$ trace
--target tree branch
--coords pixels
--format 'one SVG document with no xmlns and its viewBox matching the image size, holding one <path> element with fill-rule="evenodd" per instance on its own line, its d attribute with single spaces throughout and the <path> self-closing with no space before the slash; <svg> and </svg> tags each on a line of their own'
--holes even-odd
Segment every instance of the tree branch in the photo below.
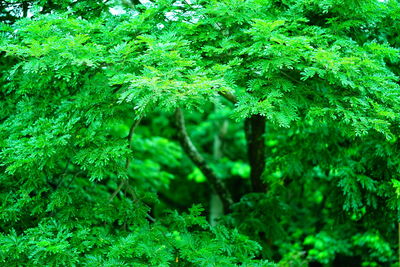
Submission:
<svg viewBox="0 0 400 267">
<path fill-rule="evenodd" d="M 187 155 L 192 161 L 201 171 L 209 182 L 212 188 L 219 196 L 224 204 L 228 209 L 233 204 L 233 200 L 231 194 L 227 189 L 225 185 L 216 175 L 206 162 L 205 160 L 194 145 L 189 136 L 186 129 L 184 117 L 181 109 L 177 108 L 175 112 L 175 119 L 176 125 L 178 132 L 178 137 L 181 145 L 183 149 Z"/>
<path fill-rule="evenodd" d="M 131 145 L 133 134 L 136 128 L 139 124 L 142 118 L 140 118 L 137 120 L 131 125 L 128 136 L 127 137 L 128 144 L 128 148 L 131 149 Z M 113 199 L 122 189 L 127 183 L 127 179 L 123 179 L 115 191 L 114 191 L 109 200 L 111 202 Z M 129 156 L 126 158 L 126 162 L 125 167 L 128 172 L 131 160 Z"/>
<path fill-rule="evenodd" d="M 219 94 L 232 103 L 235 104 L 238 102 L 236 96 L 232 93 L 228 91 L 220 91 Z"/>
<path fill-rule="evenodd" d="M 133 123 L 130 128 L 129 133 L 127 137 L 128 145 L 128 149 L 130 149 L 130 151 L 132 147 L 131 145 L 133 134 L 135 130 L 140 123 L 142 119 L 141 117 Z M 127 157 L 126 162 L 126 169 L 128 169 L 131 161 L 130 157 Z"/>
</svg>

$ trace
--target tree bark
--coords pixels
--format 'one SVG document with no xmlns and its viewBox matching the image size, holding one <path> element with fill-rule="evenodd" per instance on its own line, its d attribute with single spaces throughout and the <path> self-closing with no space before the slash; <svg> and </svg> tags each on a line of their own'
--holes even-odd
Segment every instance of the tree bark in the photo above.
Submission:
<svg viewBox="0 0 400 267">
<path fill-rule="evenodd" d="M 264 171 L 265 165 L 265 136 L 264 138 L 265 130 L 265 117 L 260 115 L 256 114 L 245 120 L 245 131 L 247 143 L 248 154 L 248 158 L 251 169 L 250 177 L 253 192 L 266 192 L 266 186 L 262 180 L 262 175 Z"/>
<path fill-rule="evenodd" d="M 220 197 L 214 192 L 211 193 L 210 202 L 210 215 L 209 219 L 211 227 L 212 226 L 216 226 L 218 223 L 218 219 L 222 217 L 224 214 L 224 210 L 222 201 Z M 222 155 L 223 138 L 226 134 L 228 129 L 228 124 L 229 126 L 228 120 L 225 119 L 222 123 L 223 124 L 218 125 L 219 131 L 215 134 L 214 138 L 213 147 L 213 157 L 215 161 L 220 160 L 223 154 Z"/>
<path fill-rule="evenodd" d="M 23 2 L 22 5 L 22 15 L 25 19 L 28 15 L 28 9 L 29 5 L 28 7 L 28 2 Z"/>
<path fill-rule="evenodd" d="M 186 129 L 184 117 L 181 109 L 177 108 L 175 112 L 175 119 L 178 135 L 179 140 L 181 145 L 183 149 L 187 155 L 192 161 L 200 170 L 207 179 L 210 184 L 212 188 L 218 195 L 221 199 L 225 207 L 226 207 L 228 210 L 233 203 L 232 197 L 222 180 L 218 178 L 215 173 L 206 162 L 193 143 L 188 134 Z"/>
</svg>

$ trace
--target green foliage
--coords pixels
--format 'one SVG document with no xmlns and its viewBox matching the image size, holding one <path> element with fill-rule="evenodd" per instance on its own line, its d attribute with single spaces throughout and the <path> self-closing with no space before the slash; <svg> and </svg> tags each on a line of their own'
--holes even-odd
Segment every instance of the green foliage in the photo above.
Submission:
<svg viewBox="0 0 400 267">
<path fill-rule="evenodd" d="M 0 2 L 0 264 L 14 266 L 273 266 L 303 266 L 314 264 L 326 266 L 394 266 L 396 258 L 400 187 L 399 174 L 400 69 L 399 65 L 399 1 L 351 0 L 293 0 L 153 1 L 143 4 L 138 1 L 9 1 Z M 263 170 L 262 177 L 255 177 L 251 146 L 251 130 L 247 122 L 259 114 L 266 119 L 259 164 Z M 217 223 L 211 219 L 221 207 L 211 200 L 215 194 L 224 197 L 217 189 L 209 174 L 232 195 L 233 205 L 224 207 L 225 215 L 218 218 Z M 184 110 L 191 153 L 182 141 L 172 113 L 177 109 Z M 254 186 L 255 178 L 259 178 L 266 187 L 260 190 Z M 113 15 L 109 8 L 124 10 L 121 14 Z M 194 149 L 202 156 L 200 160 L 193 159 Z"/>
</svg>

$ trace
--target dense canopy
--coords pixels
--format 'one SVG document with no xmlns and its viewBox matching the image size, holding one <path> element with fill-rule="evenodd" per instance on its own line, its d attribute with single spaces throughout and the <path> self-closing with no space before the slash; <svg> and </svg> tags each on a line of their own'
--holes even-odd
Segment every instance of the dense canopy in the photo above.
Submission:
<svg viewBox="0 0 400 267">
<path fill-rule="evenodd" d="M 176 0 L 142 1 L 3 0 L 0 6 L 0 265 L 9 266 L 397 266 L 400 235 L 400 127 L 400 56 L 400 1 L 354 0 Z"/>
</svg>

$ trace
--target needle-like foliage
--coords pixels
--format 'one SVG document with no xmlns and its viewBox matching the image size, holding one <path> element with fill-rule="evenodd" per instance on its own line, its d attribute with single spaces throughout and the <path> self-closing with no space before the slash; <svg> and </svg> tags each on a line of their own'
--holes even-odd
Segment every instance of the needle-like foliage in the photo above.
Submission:
<svg viewBox="0 0 400 267">
<path fill-rule="evenodd" d="M 17 266 L 272 266 L 282 266 L 391 266 L 396 260 L 400 186 L 399 128 L 400 116 L 399 20 L 400 2 L 393 0 L 383 2 L 372 0 L 317 0 L 127 1 L 9 1 L 0 4 L 0 265 Z"/>
</svg>

